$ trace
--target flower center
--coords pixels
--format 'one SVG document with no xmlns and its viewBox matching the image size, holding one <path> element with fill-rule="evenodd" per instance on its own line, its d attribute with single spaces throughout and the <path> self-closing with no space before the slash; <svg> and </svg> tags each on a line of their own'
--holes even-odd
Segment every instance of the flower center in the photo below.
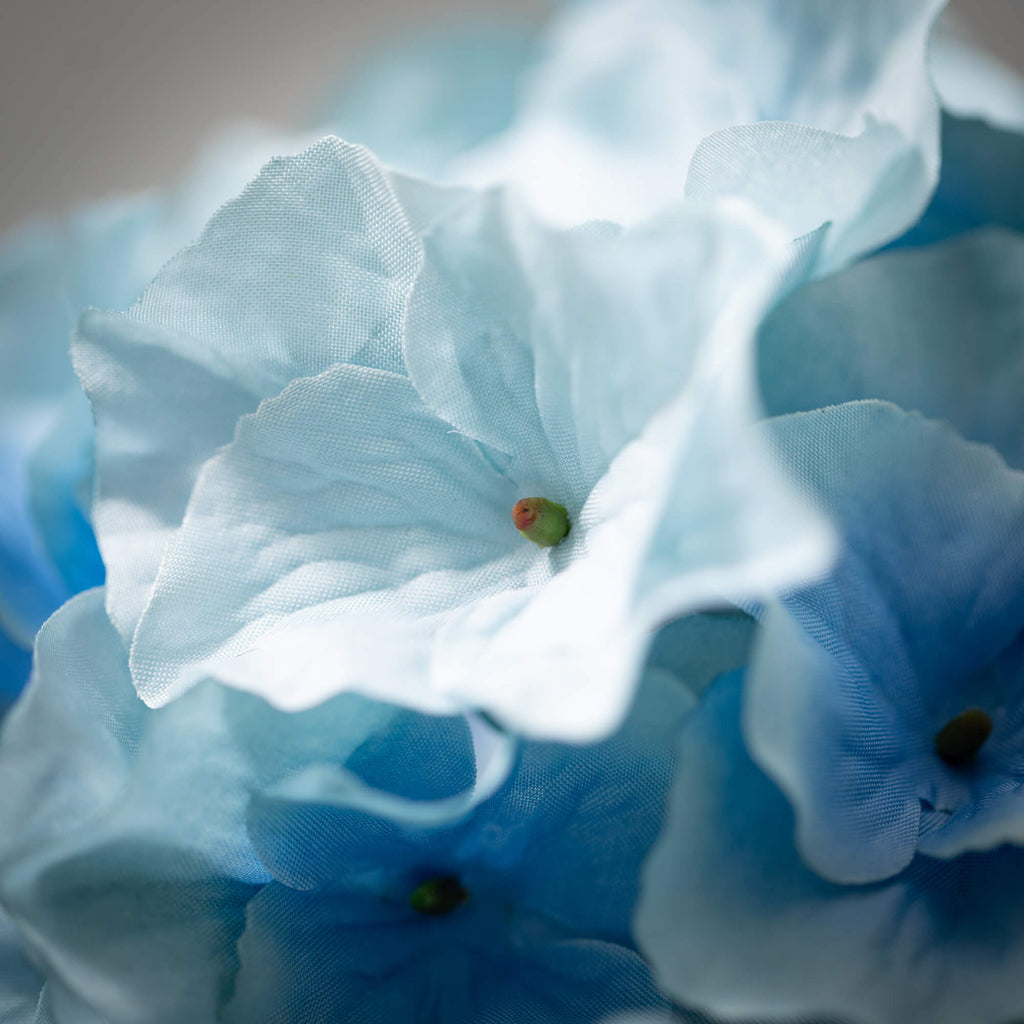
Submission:
<svg viewBox="0 0 1024 1024">
<path fill-rule="evenodd" d="M 518 500 L 512 510 L 512 518 L 515 526 L 522 536 L 541 547 L 550 547 L 558 544 L 569 533 L 570 525 L 565 507 L 542 497 L 531 497 Z"/>
<path fill-rule="evenodd" d="M 947 764 L 953 767 L 962 767 L 970 764 L 986 741 L 991 733 L 993 726 L 992 720 L 988 713 L 978 708 L 969 708 L 948 722 L 935 736 L 934 741 L 936 753 Z"/>
<path fill-rule="evenodd" d="M 421 883 L 412 893 L 409 900 L 410 906 L 419 913 L 432 916 L 448 914 L 469 900 L 469 892 L 463 888 L 456 876 L 441 876 Z"/>
</svg>

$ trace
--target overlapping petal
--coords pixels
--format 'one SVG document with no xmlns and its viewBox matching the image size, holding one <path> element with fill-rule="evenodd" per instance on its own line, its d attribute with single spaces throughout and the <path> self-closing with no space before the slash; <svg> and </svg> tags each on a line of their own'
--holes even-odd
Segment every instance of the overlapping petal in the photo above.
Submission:
<svg viewBox="0 0 1024 1024">
<path fill-rule="evenodd" d="M 771 421 L 775 441 L 822 503 L 838 518 L 845 550 L 827 578 L 783 597 L 781 608 L 769 613 L 749 675 L 745 728 L 752 756 L 794 801 L 801 853 L 815 870 L 840 882 L 871 881 L 897 873 L 920 851 L 947 856 L 1022 838 L 1019 819 L 1024 778 L 1024 679 L 1017 637 L 1024 625 L 1024 538 L 1024 475 L 1008 469 L 991 447 L 966 444 L 951 429 L 880 403 L 856 403 Z M 960 767 L 942 762 L 934 738 L 947 723 L 971 706 L 992 714 L 994 729 L 975 765 Z"/>
<path fill-rule="evenodd" d="M 1020 343 L 1024 323 L 1024 237 L 1008 231 L 989 229 L 928 248 L 884 253 L 791 295 L 767 319 L 759 335 L 759 376 L 768 412 L 778 415 L 861 399 L 885 400 L 953 424 L 966 439 L 992 444 L 1012 467 L 1024 469 L 1024 438 L 1020 432 L 1019 396 L 1024 386 L 1024 351 Z"/>
<path fill-rule="evenodd" d="M 789 803 L 747 755 L 740 728 L 741 676 L 735 673 L 715 683 L 688 724 L 680 740 L 681 766 L 670 802 L 667 826 L 645 868 L 636 928 L 641 947 L 653 962 L 660 984 L 681 1001 L 726 1019 L 817 1018 L 871 1022 L 875 1024 L 998 1022 L 1017 1018 L 1024 1009 L 1018 978 L 1024 965 L 1022 851 L 1014 846 L 944 861 L 919 855 L 900 875 L 872 885 L 841 886 L 825 881 L 804 864 L 793 843 L 794 822 Z"/>
<path fill-rule="evenodd" d="M 395 192 L 364 151 L 329 139 L 301 156 L 272 165 L 156 282 L 129 315 L 92 315 L 83 322 L 76 351 L 99 422 L 97 523 L 111 575 L 111 613 L 124 630 L 143 612 L 131 643 L 132 676 L 145 700 L 160 705 L 207 673 L 294 709 L 348 689 L 434 711 L 480 706 L 537 735 L 594 737 L 614 727 L 626 710 L 651 626 L 726 591 L 755 596 L 824 564 L 828 536 L 791 493 L 749 428 L 757 414 L 748 349 L 757 319 L 778 279 L 782 247 L 778 237 L 743 207 L 697 211 L 633 233 L 602 226 L 561 234 L 540 227 L 498 193 L 475 195 L 397 179 Z M 569 508 L 570 536 L 546 551 L 525 543 L 507 520 L 515 500 L 546 495 Z M 273 289 L 295 279 L 295 298 L 283 302 Z"/>
<path fill-rule="evenodd" d="M 850 4 L 783 1 L 770 3 L 657 0 L 608 0 L 569 6 L 551 25 L 542 59 L 522 77 L 519 109 L 508 130 L 449 165 L 449 175 L 476 183 L 513 182 L 546 218 L 563 225 L 600 217 L 630 223 L 681 200 L 684 188 L 689 197 L 742 195 L 787 226 L 794 239 L 827 224 L 818 269 L 829 270 L 905 231 L 925 207 L 938 171 L 938 108 L 924 63 L 928 36 L 941 1 Z"/>
</svg>

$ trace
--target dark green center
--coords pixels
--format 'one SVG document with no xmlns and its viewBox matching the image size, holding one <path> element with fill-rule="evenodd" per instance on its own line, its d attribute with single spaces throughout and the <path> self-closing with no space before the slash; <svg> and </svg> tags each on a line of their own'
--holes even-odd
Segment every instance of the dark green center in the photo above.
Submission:
<svg viewBox="0 0 1024 1024">
<path fill-rule="evenodd" d="M 441 876 L 421 883 L 411 894 L 409 902 L 411 907 L 419 913 L 427 915 L 443 915 L 449 913 L 469 900 L 469 893 L 454 876 Z"/>
<path fill-rule="evenodd" d="M 992 732 L 993 725 L 992 720 L 988 713 L 978 708 L 970 708 L 961 713 L 946 724 L 936 735 L 934 740 L 936 753 L 945 763 L 953 767 L 962 767 L 970 764 L 974 759 Z"/>
</svg>

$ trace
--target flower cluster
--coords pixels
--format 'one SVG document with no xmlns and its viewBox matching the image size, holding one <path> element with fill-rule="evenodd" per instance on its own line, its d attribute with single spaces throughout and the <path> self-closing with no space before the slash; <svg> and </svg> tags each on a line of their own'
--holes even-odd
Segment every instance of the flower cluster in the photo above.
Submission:
<svg viewBox="0 0 1024 1024">
<path fill-rule="evenodd" d="M 9 704 L 0 741 L 0 1020 L 5 1024 L 301 1024 L 847 1021 L 868 1024 L 1006 1024 L 1024 1009 L 1024 420 L 1024 212 L 1016 185 L 1024 159 L 1024 85 L 940 22 L 940 0 L 585 0 L 556 11 L 542 31 L 479 25 L 400 45 L 374 59 L 326 110 L 318 139 L 240 135 L 216 146 L 175 193 L 104 204 L 10 238 L 0 260 L 0 690 Z"/>
</svg>

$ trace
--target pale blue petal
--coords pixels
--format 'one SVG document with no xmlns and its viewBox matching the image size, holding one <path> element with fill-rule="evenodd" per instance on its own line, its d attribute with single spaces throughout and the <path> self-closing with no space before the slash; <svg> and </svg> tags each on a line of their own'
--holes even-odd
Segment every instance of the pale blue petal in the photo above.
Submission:
<svg viewBox="0 0 1024 1024">
<path fill-rule="evenodd" d="M 981 120 L 965 119 L 944 112 L 942 122 L 942 144 L 941 171 L 938 187 L 919 223 L 893 245 L 928 245 L 986 225 L 999 225 L 1024 232 L 1024 202 L 1020 196 L 1019 169 L 1024 161 L 1024 134 L 992 126 Z"/>
<path fill-rule="evenodd" d="M 783 611 L 769 612 L 751 669 L 744 727 L 754 757 L 794 801 L 800 850 L 812 868 L 840 882 L 864 882 L 893 875 L 910 862 L 916 849 L 951 856 L 965 849 L 1020 839 L 1019 811 L 1024 762 L 1021 738 L 1024 695 L 1018 636 L 1024 616 L 1024 474 L 1010 470 L 990 447 L 965 443 L 951 429 L 882 403 L 864 402 L 776 419 L 769 423 L 777 449 L 839 523 L 845 549 L 826 579 L 783 596 Z M 994 732 L 976 766 L 966 774 L 943 763 L 933 750 L 935 733 L 969 706 L 991 710 Z M 948 819 L 924 828 L 921 807 L 943 812 Z M 972 834 L 977 814 L 986 822 L 986 842 Z"/>
<path fill-rule="evenodd" d="M 534 58 L 533 32 L 524 20 L 494 20 L 462 21 L 391 44 L 362 64 L 317 121 L 348 140 L 367 146 L 390 166 L 434 177 L 442 176 L 453 158 L 506 129 L 515 115 L 519 80 Z"/>
<path fill-rule="evenodd" d="M 759 124 L 727 128 L 702 141 L 689 168 L 686 189 L 688 198 L 733 195 L 751 200 L 798 238 L 828 223 L 816 271 L 825 274 L 903 233 L 922 214 L 937 180 L 939 160 L 939 114 L 925 59 L 927 39 L 943 0 L 897 3 L 772 3 L 753 18 L 746 0 L 737 0 L 727 6 L 748 20 L 741 66 L 753 67 L 752 84 L 764 90 Z M 772 39 L 773 29 L 794 52 L 789 60 L 773 58 L 762 39 Z"/>
<path fill-rule="evenodd" d="M 227 196 L 240 187 L 282 140 L 261 130 L 237 129 L 206 149 L 189 177 L 172 191 L 94 202 L 63 218 L 34 222 L 6 237 L 0 250 L 0 424 L 4 483 L 0 513 L 0 622 L 26 647 L 43 621 L 69 594 L 102 582 L 103 572 L 87 516 L 84 493 L 91 490 L 92 423 L 86 407 L 67 406 L 67 395 L 78 389 L 69 357 L 70 335 L 80 311 L 90 306 L 121 308 L 136 300 L 151 277 L 174 252 L 196 236 L 205 220 Z"/>
<path fill-rule="evenodd" d="M 967 439 L 993 444 L 1012 467 L 1024 468 L 1024 436 L 1018 428 L 1020 396 L 1024 389 L 1024 236 L 991 229 L 929 249 L 885 253 L 793 294 L 768 317 L 759 337 L 760 379 L 769 413 L 777 415 L 860 399 L 882 399 L 953 424 Z"/>
<path fill-rule="evenodd" d="M 794 0 L 760 3 L 749 0 L 607 0 L 601 3 L 568 5 L 549 27 L 546 51 L 535 69 L 523 77 L 517 114 L 508 130 L 450 165 L 448 174 L 475 184 L 511 182 L 548 221 L 566 225 L 603 217 L 630 224 L 681 200 L 684 187 L 689 195 L 742 195 L 767 205 L 797 237 L 831 222 L 819 269 L 827 270 L 903 232 L 919 215 L 937 178 L 939 113 L 924 61 L 927 35 L 942 0 L 850 4 Z"/>
<path fill-rule="evenodd" d="M 58 570 L 70 594 L 103 585 L 105 572 L 91 524 L 91 506 L 94 462 L 92 417 L 89 404 L 83 392 L 73 384 L 58 407 L 57 416 L 50 431 L 33 453 L 28 463 L 31 509 L 49 558 Z"/>
<path fill-rule="evenodd" d="M 662 986 L 679 1001 L 721 1017 L 746 1019 L 823 1017 L 888 1024 L 999 1024 L 1024 1014 L 1024 1001 L 1019 982 L 1024 965 L 1024 854 L 1017 847 L 941 861 L 919 856 L 907 870 L 887 882 L 868 886 L 838 886 L 824 881 L 803 864 L 793 844 L 793 817 L 786 799 L 748 758 L 740 731 L 740 678 L 732 675 L 711 688 L 681 737 L 681 766 L 669 808 L 667 826 L 645 868 L 636 932 Z"/>
<path fill-rule="evenodd" d="M 23 940 L 6 914 L 0 908 L 0 1019 L 6 1024 L 33 1024 L 36 1018 L 36 1012 L 44 982 L 43 977 L 26 955 Z"/>
<path fill-rule="evenodd" d="M 517 495 L 474 444 L 427 411 L 406 377 L 345 364 L 314 378 L 300 379 L 240 423 L 234 443 L 204 467 L 192 496 L 185 523 L 169 549 L 132 649 L 133 677 L 143 698 L 161 705 L 190 683 L 205 660 L 227 662 L 225 679 L 239 676 L 238 658 L 289 618 L 302 633 L 323 625 L 330 631 L 335 657 L 266 658 L 264 654 L 244 659 L 245 686 L 287 708 L 309 706 L 347 688 L 436 710 L 453 710 L 452 701 L 429 692 L 430 636 L 415 624 L 462 604 L 468 595 L 495 593 L 500 587 L 529 585 L 543 571 L 544 555 L 530 550 L 506 522 Z"/>
<path fill-rule="evenodd" d="M 294 383 L 243 423 L 233 443 L 200 474 L 180 535 L 172 540 L 132 647 L 133 675 L 147 702 L 161 704 L 208 672 L 290 709 L 306 706 L 347 689 L 434 712 L 480 706 L 529 734 L 594 739 L 616 726 L 628 705 L 650 627 L 725 592 L 758 597 L 823 566 L 829 548 L 824 529 L 800 506 L 748 428 L 758 414 L 749 370 L 752 330 L 773 290 L 782 256 L 782 241 L 744 208 L 702 211 L 627 235 L 605 227 L 561 235 L 541 229 L 500 197 L 444 194 L 426 241 L 427 262 L 410 306 L 404 349 L 414 384 L 433 417 L 404 379 L 380 370 L 343 367 Z M 537 494 L 565 503 L 574 527 L 558 549 L 536 549 L 514 533 L 508 515 L 517 498 Z M 720 455 L 725 448 L 735 469 L 723 476 Z M 481 339 L 494 360 L 478 358 Z M 715 438 L 714 454 L 699 454 Z"/>
<path fill-rule="evenodd" d="M 225 206 L 211 221 L 199 242 L 172 261 L 128 314 L 88 314 L 81 323 L 74 346 L 75 364 L 93 404 L 98 434 L 96 528 L 109 575 L 110 613 L 123 636 L 129 638 L 145 605 L 167 538 L 179 524 L 200 465 L 231 437 L 238 417 L 277 393 L 294 377 L 314 374 L 341 360 L 399 370 L 401 325 L 406 294 L 419 261 L 418 246 L 380 169 L 364 151 L 329 138 L 296 157 L 273 160 L 240 197 Z"/>
<path fill-rule="evenodd" d="M 165 1022 L 210 1019 L 202 1010 L 228 980 L 233 941 L 231 913 L 239 914 L 252 887 L 250 881 L 221 876 L 216 867 L 224 830 L 225 759 L 208 746 L 211 726 L 192 716 L 187 740 L 179 733 L 164 751 L 148 749 L 142 735 L 144 708 L 131 686 L 120 640 L 103 613 L 103 591 L 90 591 L 71 601 L 41 630 L 33 683 L 5 725 L 0 768 L 0 811 L 6 834 L 0 857 L 0 897 L 29 936 L 35 957 L 97 1011 L 116 1024 L 142 1019 Z M 182 787 L 181 773 L 196 780 Z M 136 781 L 125 790 L 132 770 Z"/>
</svg>

